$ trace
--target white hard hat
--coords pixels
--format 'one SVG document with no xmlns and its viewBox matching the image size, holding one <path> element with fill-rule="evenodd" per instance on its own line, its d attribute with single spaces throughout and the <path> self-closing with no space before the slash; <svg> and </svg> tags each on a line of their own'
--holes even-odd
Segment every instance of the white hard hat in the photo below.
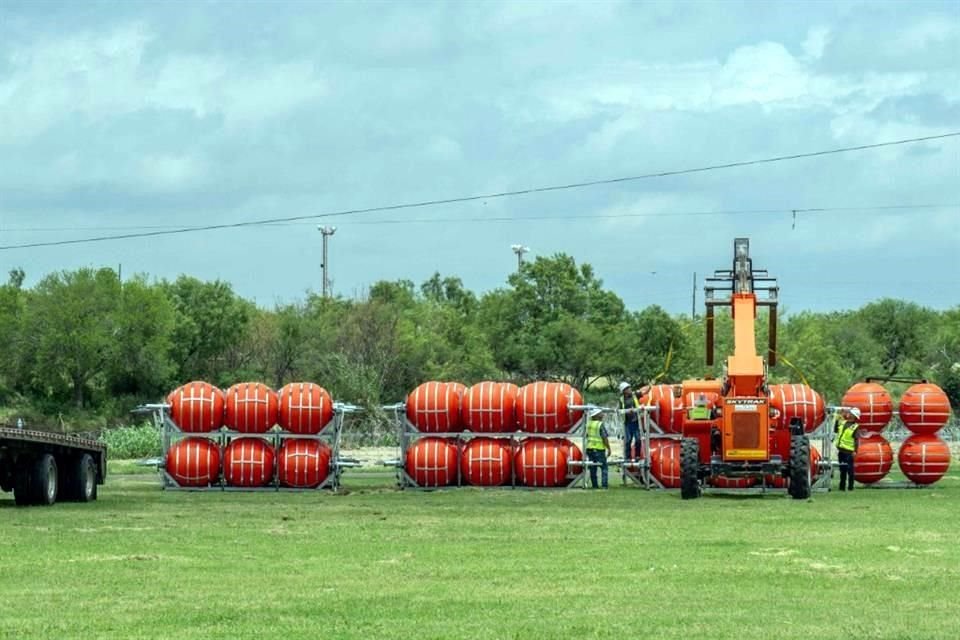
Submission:
<svg viewBox="0 0 960 640">
<path fill-rule="evenodd" d="M 589 416 L 589 417 L 593 418 L 598 416 L 602 416 L 603 412 L 602 408 L 596 407 L 592 409 L 591 410 Z"/>
<path fill-rule="evenodd" d="M 861 410 L 858 408 L 854 407 L 849 410 L 849 411 L 852 415 L 858 419 L 861 417 Z"/>
<path fill-rule="evenodd" d="M 629 383 L 624 381 L 619 383 L 619 390 L 621 393 L 632 386 Z"/>
</svg>

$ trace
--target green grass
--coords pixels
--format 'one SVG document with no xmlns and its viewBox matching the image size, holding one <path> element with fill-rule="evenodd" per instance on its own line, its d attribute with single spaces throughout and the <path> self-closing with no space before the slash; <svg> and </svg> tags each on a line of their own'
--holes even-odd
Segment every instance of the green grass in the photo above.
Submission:
<svg viewBox="0 0 960 640">
<path fill-rule="evenodd" d="M 15 508 L 9 494 L 0 499 L 0 637 L 33 638 L 575 638 L 955 638 L 960 625 L 955 603 L 960 595 L 960 548 L 957 544 L 960 476 L 953 474 L 931 489 L 818 494 L 808 503 L 778 497 L 711 497 L 685 502 L 676 495 L 616 487 L 608 491 L 451 490 L 431 493 L 386 489 L 384 478 L 360 473 L 345 476 L 345 494 L 299 493 L 163 492 L 150 470 L 140 475 L 112 475 L 95 504 L 59 504 L 51 508 Z"/>
</svg>

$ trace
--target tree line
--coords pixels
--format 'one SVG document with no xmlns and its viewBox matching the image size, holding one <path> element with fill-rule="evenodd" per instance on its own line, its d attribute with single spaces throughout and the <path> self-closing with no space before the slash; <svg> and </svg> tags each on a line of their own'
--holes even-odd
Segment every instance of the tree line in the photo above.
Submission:
<svg viewBox="0 0 960 640">
<path fill-rule="evenodd" d="M 467 289 L 458 277 L 436 274 L 418 286 L 410 280 L 377 281 L 360 300 L 307 294 L 303 300 L 266 310 L 237 295 L 228 283 L 181 276 L 171 281 L 138 276 L 122 281 L 112 269 L 80 269 L 49 274 L 31 288 L 24 287 L 24 272 L 15 269 L 0 290 L 0 400 L 39 423 L 66 416 L 87 426 L 125 420 L 126 413 L 139 403 L 159 401 L 170 389 L 193 379 L 206 380 L 224 388 L 238 381 L 259 380 L 277 388 L 290 381 L 310 379 L 328 388 L 336 399 L 372 406 L 399 401 L 420 382 L 433 379 L 459 380 L 467 384 L 484 379 L 513 380 L 520 384 L 537 379 L 563 380 L 603 400 L 618 380 L 676 382 L 689 377 L 720 376 L 722 362 L 733 347 L 729 314 L 717 316 L 715 367 L 704 366 L 704 318 L 669 314 L 656 304 L 635 312 L 627 309 L 617 293 L 605 288 L 590 266 L 560 254 L 526 262 L 498 289 L 479 295 Z M 955 407 L 960 406 L 960 305 L 939 312 L 904 300 L 881 299 L 854 311 L 781 313 L 778 364 L 769 371 L 773 382 L 807 382 L 835 403 L 852 383 L 870 375 L 929 379 L 946 389 Z M 762 316 L 757 323 L 758 345 L 766 345 L 767 324 Z"/>
</svg>

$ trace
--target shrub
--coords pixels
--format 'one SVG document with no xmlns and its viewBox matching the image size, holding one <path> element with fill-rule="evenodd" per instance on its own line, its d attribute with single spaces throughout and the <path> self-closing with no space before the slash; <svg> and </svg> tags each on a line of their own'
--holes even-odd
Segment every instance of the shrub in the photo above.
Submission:
<svg viewBox="0 0 960 640">
<path fill-rule="evenodd" d="M 108 455 L 113 459 L 131 459 L 158 456 L 162 455 L 161 430 L 157 426 L 148 422 L 143 424 L 117 427 L 103 431 L 99 439 L 108 445 Z"/>
</svg>

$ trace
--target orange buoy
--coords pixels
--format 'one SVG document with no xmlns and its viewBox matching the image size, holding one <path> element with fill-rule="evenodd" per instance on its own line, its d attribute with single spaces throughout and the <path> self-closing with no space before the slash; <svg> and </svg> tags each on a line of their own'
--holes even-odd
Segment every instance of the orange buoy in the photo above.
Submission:
<svg viewBox="0 0 960 640">
<path fill-rule="evenodd" d="M 757 478 L 753 477 L 730 477 L 719 475 L 708 477 L 708 484 L 716 488 L 725 489 L 743 489 L 753 487 L 757 482 Z"/>
<path fill-rule="evenodd" d="M 511 446 L 509 441 L 491 438 L 480 437 L 472 439 L 462 450 L 460 463 L 461 469 L 461 477 L 468 483 L 475 486 L 498 486 L 509 483 L 511 470 Z"/>
<path fill-rule="evenodd" d="M 803 384 L 774 384 L 769 387 L 770 406 L 778 410 L 778 415 L 770 421 L 775 428 L 785 428 L 789 426 L 792 419 L 797 418 L 801 419 L 806 433 L 814 432 L 823 421 L 825 416 L 825 406 L 822 396 L 810 387 Z"/>
<path fill-rule="evenodd" d="M 199 487 L 212 485 L 219 480 L 221 455 L 219 446 L 214 442 L 206 438 L 191 437 L 180 440 L 171 446 L 167 451 L 165 463 L 165 469 L 178 485 L 185 487 Z"/>
<path fill-rule="evenodd" d="M 810 472 L 811 482 L 815 482 L 822 473 L 819 466 L 822 456 L 819 450 L 811 444 L 810 449 Z M 789 483 L 787 478 L 781 475 L 767 474 L 764 477 L 764 481 L 767 487 L 772 488 L 786 488 Z"/>
<path fill-rule="evenodd" d="M 859 382 L 850 387 L 842 397 L 841 405 L 848 407 L 857 407 L 861 413 L 859 422 L 861 431 L 880 434 L 889 422 L 893 414 L 893 402 L 891 396 L 883 386 L 877 383 L 869 382 Z"/>
<path fill-rule="evenodd" d="M 915 434 L 934 434 L 948 422 L 951 410 L 949 399 L 942 389 L 934 384 L 922 383 L 913 385 L 907 389 L 901 398 L 899 408 L 899 414 L 902 421 L 907 428 Z"/>
<path fill-rule="evenodd" d="M 651 439 L 651 473 L 666 489 L 680 488 L 681 474 L 681 443 L 677 440 L 661 438 Z"/>
<path fill-rule="evenodd" d="M 224 393 L 218 388 L 206 382 L 200 381 L 193 381 L 177 388 L 167 396 L 167 402 L 170 406 L 170 418 L 181 431 L 193 433 L 213 431 L 222 427 L 224 423 L 224 412 L 225 400 Z"/>
<path fill-rule="evenodd" d="M 523 442 L 515 456 L 515 476 L 520 484 L 533 487 L 559 487 L 567 484 L 568 466 L 568 458 L 561 443 L 556 440 L 541 438 L 529 438 Z"/>
<path fill-rule="evenodd" d="M 894 458 L 891 446 L 885 438 L 877 433 L 860 437 L 854 459 L 854 472 L 855 480 L 864 484 L 870 484 L 882 480 L 891 470 Z"/>
<path fill-rule="evenodd" d="M 936 482 L 944 476 L 950 465 L 950 449 L 946 442 L 934 435 L 924 434 L 917 434 L 909 437 L 901 444 L 898 454 L 898 462 L 900 469 L 909 480 L 919 485 L 928 485 Z"/>
<path fill-rule="evenodd" d="M 814 481 L 825 473 L 827 470 L 820 470 L 820 463 L 822 459 L 822 454 L 817 448 L 812 445 L 810 447 L 810 467 L 811 479 Z"/>
<path fill-rule="evenodd" d="M 575 477 L 587 468 L 582 464 L 584 460 L 584 455 L 579 446 L 569 439 L 563 439 L 559 441 L 564 454 L 567 456 L 568 470 L 568 478 Z"/>
<path fill-rule="evenodd" d="M 405 470 L 418 486 L 426 488 L 448 486 L 457 482 L 458 449 L 454 440 L 435 437 L 426 437 L 418 440 L 407 449 L 405 463 Z"/>
<path fill-rule="evenodd" d="M 305 439 L 286 439 L 281 446 L 277 458 L 278 479 L 282 486 L 294 488 L 314 488 L 319 486 L 329 477 L 332 449 L 325 443 L 317 440 Z"/>
<path fill-rule="evenodd" d="M 285 430 L 299 434 L 318 434 L 333 419 L 334 413 L 333 401 L 328 391 L 316 384 L 309 382 L 289 383 L 281 388 L 277 394 L 278 400 L 278 410 L 277 423 Z"/>
<path fill-rule="evenodd" d="M 275 453 L 273 447 L 263 439 L 254 437 L 243 437 L 232 440 L 227 446 L 224 453 L 224 479 L 228 485 L 239 487 L 260 487 L 268 485 L 273 479 Z"/>
<path fill-rule="evenodd" d="M 422 432 L 435 433 L 462 432 L 461 416 L 461 406 L 462 398 L 465 388 L 461 383 L 430 381 L 420 385 L 408 395 L 406 403 L 406 414 L 409 421 L 418 430 Z"/>
<path fill-rule="evenodd" d="M 468 388 L 463 395 L 462 408 L 462 421 L 465 428 L 475 432 L 508 432 L 516 430 L 516 405 L 519 388 L 515 384 L 504 382 L 497 382 L 485 381 L 476 384 Z"/>
<path fill-rule="evenodd" d="M 674 386 L 665 384 L 651 386 L 648 393 L 639 399 L 641 405 L 652 407 L 657 410 L 651 417 L 664 432 L 671 433 L 681 433 L 683 428 L 685 412 L 683 398 L 674 395 Z"/>
<path fill-rule="evenodd" d="M 277 423 L 278 411 L 278 401 L 277 394 L 265 384 L 257 382 L 246 382 L 233 385 L 226 392 L 225 414 L 224 425 L 230 429 L 243 433 L 264 433 L 270 429 Z"/>
<path fill-rule="evenodd" d="M 518 392 L 516 412 L 520 430 L 533 433 L 562 433 L 568 431 L 581 420 L 583 414 L 582 410 L 569 410 L 570 405 L 581 405 L 583 401 L 580 392 L 566 383 L 538 381 L 524 386 Z"/>
</svg>

